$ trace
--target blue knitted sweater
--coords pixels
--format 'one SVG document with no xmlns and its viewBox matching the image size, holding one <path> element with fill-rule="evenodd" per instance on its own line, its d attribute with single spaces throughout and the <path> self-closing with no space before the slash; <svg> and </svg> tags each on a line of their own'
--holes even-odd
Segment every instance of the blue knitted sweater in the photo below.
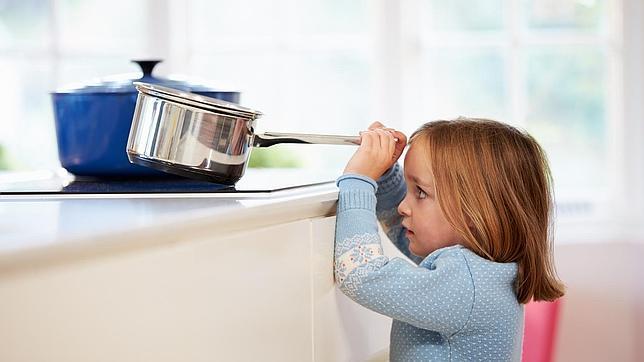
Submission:
<svg viewBox="0 0 644 362">
<path fill-rule="evenodd" d="M 480 257 L 465 247 L 458 245 L 438 249 L 423 259 L 411 254 L 408 249 L 408 240 L 396 209 L 407 192 L 401 169 L 397 164 L 376 183 L 365 176 L 348 174 L 338 178 L 339 196 L 337 215 L 335 255 L 335 278 L 342 291 L 356 302 L 374 311 L 393 318 L 390 343 L 390 361 L 520 361 L 523 327 L 523 306 L 518 303 L 513 287 L 517 271 L 517 263 L 496 263 Z M 383 255 L 378 229 L 378 220 L 395 246 L 411 260 L 392 258 Z"/>
</svg>

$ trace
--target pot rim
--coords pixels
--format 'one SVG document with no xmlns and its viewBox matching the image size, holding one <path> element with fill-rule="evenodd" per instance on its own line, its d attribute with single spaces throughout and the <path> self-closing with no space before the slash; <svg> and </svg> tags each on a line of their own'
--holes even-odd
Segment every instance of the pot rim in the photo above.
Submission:
<svg viewBox="0 0 644 362">
<path fill-rule="evenodd" d="M 103 90 L 89 91 L 83 92 L 79 92 L 75 89 L 70 88 L 68 89 L 60 89 L 48 92 L 52 95 L 79 96 L 85 96 L 98 95 L 102 96 L 107 95 L 135 95 L 139 93 L 136 89 L 128 91 L 119 91 L 107 92 Z M 211 90 L 191 90 L 192 93 L 202 94 L 203 93 L 233 93 L 240 94 L 240 91 L 224 90 L 213 89 Z"/>
<path fill-rule="evenodd" d="M 160 99 L 192 106 L 204 110 L 219 113 L 223 113 L 250 119 L 255 119 L 261 116 L 261 112 L 229 102 L 214 98 L 172 88 L 141 82 L 133 82 L 140 94 L 159 98 Z"/>
</svg>

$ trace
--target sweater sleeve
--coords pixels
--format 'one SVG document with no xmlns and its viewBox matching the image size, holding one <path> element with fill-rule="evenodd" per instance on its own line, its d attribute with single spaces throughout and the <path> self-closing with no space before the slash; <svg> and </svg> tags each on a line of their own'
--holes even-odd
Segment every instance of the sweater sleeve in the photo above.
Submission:
<svg viewBox="0 0 644 362">
<path fill-rule="evenodd" d="M 406 184 L 403 175 L 402 169 L 397 162 L 393 167 L 378 180 L 378 184 L 376 196 L 377 200 L 376 214 L 385 232 L 394 245 L 406 256 L 416 264 L 421 262 L 422 258 L 412 254 L 409 250 L 409 241 L 405 234 L 406 229 L 402 225 L 402 217 L 398 212 L 397 208 L 406 195 Z"/>
<path fill-rule="evenodd" d="M 466 322 L 471 311 L 473 300 L 473 284 L 466 261 L 461 253 L 449 253 L 429 267 L 413 265 L 403 259 L 397 258 L 390 259 L 383 254 L 377 226 L 375 211 L 377 185 L 373 180 L 357 175 L 344 175 L 337 180 L 340 189 L 336 228 L 335 265 L 335 278 L 341 290 L 356 302 L 374 311 L 421 328 L 432 330 L 448 335 L 456 333 Z"/>
</svg>

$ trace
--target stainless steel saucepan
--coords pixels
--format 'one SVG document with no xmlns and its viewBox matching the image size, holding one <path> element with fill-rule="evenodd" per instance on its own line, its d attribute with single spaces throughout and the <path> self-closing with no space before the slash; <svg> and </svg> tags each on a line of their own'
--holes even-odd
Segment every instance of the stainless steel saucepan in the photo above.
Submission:
<svg viewBox="0 0 644 362">
<path fill-rule="evenodd" d="M 260 112 L 224 101 L 170 88 L 145 83 L 135 82 L 138 95 L 127 146 L 128 159 L 133 163 L 149 167 L 177 175 L 224 184 L 233 185 L 243 176 L 252 147 L 266 147 L 281 143 L 357 145 L 361 142 L 359 136 L 343 136 L 266 132 L 258 135 L 254 131 L 257 119 L 261 116 Z"/>
</svg>

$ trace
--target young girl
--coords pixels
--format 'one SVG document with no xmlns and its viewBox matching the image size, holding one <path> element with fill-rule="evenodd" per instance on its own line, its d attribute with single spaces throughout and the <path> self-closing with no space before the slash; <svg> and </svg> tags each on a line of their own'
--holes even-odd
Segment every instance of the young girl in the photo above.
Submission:
<svg viewBox="0 0 644 362">
<path fill-rule="evenodd" d="M 361 135 L 361 144 L 337 182 L 340 189 L 336 228 L 335 277 L 342 291 L 361 305 L 393 318 L 390 345 L 391 361 L 520 360 L 523 329 L 523 305 L 531 300 L 553 300 L 563 295 L 563 287 L 554 270 L 550 232 L 552 206 L 550 174 L 544 152 L 532 137 L 507 125 L 489 120 L 460 118 L 456 120 L 428 122 L 412 134 L 402 171 L 397 162 L 406 144 L 406 136 L 376 123 Z M 377 225 L 378 219 L 391 240 L 415 265 L 399 258 L 389 258 L 383 255 Z"/>
</svg>

